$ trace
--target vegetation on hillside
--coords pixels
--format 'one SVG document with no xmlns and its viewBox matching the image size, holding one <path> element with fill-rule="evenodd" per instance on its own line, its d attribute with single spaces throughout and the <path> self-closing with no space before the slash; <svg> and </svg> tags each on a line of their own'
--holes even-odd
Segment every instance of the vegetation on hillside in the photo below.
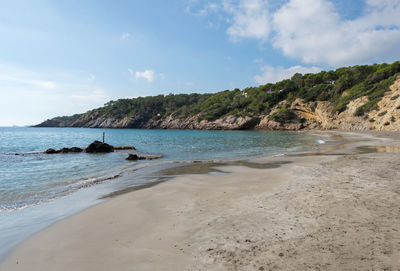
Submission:
<svg viewBox="0 0 400 271">
<path fill-rule="evenodd" d="M 256 87 L 251 87 L 243 89 L 226 90 L 213 94 L 174 94 L 124 99 L 108 102 L 102 107 L 88 112 L 88 113 L 99 112 L 102 116 L 116 118 L 133 117 L 144 122 L 153 119 L 161 119 L 171 115 L 176 118 L 184 118 L 195 116 L 200 120 L 213 120 L 227 115 L 244 116 L 254 116 L 270 113 L 272 107 L 286 99 L 288 105 L 297 98 L 302 98 L 305 102 L 316 101 L 330 101 L 334 106 L 334 112 L 341 112 L 345 110 L 348 103 L 352 100 L 362 96 L 368 96 L 369 102 L 357 109 L 356 115 L 361 116 L 372 110 L 377 108 L 377 104 L 400 73 L 400 61 L 389 64 L 383 64 L 365 65 L 341 68 L 329 71 L 324 71 L 314 74 L 295 74 L 292 78 L 278 82 L 274 84 L 270 83 Z M 284 121 L 293 117 L 290 111 L 284 107 L 272 117 L 278 121 Z"/>
</svg>

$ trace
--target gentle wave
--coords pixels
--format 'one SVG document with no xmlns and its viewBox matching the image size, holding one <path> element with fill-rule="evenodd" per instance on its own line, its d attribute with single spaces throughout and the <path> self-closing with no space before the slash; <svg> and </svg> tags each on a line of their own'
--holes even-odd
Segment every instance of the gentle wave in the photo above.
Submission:
<svg viewBox="0 0 400 271">
<path fill-rule="evenodd" d="M 63 147 L 80 146 L 86 146 L 103 134 L 104 129 L 50 128 L 0 128 L 0 210 L 15 210 L 50 201 L 72 193 L 78 190 L 116 179 L 127 172 L 153 164 L 142 161 L 136 163 L 125 161 L 126 154 L 120 153 L 101 154 L 101 155 L 81 153 L 75 154 L 60 154 L 48 155 L 41 152 L 49 148 L 59 149 Z M 288 132 L 232 131 L 154 130 L 106 130 L 106 138 L 111 145 L 132 145 L 145 153 L 162 153 L 165 157 L 159 161 L 165 163 L 174 161 L 213 160 L 236 160 L 254 158 L 265 156 L 280 156 L 286 153 L 307 151 L 317 148 L 326 138 L 319 135 L 309 135 L 302 133 Z"/>
<path fill-rule="evenodd" d="M 16 203 L 8 202 L 4 202 L 0 203 L 0 211 L 6 211 L 8 212 L 16 210 L 21 210 L 33 206 L 41 204 L 52 201 L 56 199 L 78 191 L 80 189 L 87 188 L 92 186 L 98 184 L 115 179 L 121 176 L 121 174 L 115 174 L 117 175 L 96 177 L 80 178 L 76 180 L 70 180 L 63 182 L 55 183 L 56 187 L 58 185 L 60 186 L 64 184 L 60 190 L 54 191 L 54 194 L 47 193 L 42 195 L 43 197 L 42 199 L 34 198 L 28 199 L 27 201 L 15 202 Z M 35 195 L 39 196 L 38 194 Z"/>
</svg>

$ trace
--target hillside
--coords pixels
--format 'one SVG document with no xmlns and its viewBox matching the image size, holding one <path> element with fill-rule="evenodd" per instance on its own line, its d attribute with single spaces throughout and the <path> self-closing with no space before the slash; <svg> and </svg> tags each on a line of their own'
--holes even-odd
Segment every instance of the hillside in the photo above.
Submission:
<svg viewBox="0 0 400 271">
<path fill-rule="evenodd" d="M 80 114 L 47 120 L 36 127 L 80 127 L 103 128 L 151 128 L 174 129 L 246 129 L 289 130 L 312 129 L 379 130 L 400 130 L 400 61 L 389 64 L 379 64 L 348 67 L 312 74 L 295 74 L 292 78 L 272 84 L 268 84 L 244 89 L 225 90 L 214 94 L 192 94 L 162 95 L 110 101 L 102 107 Z"/>
</svg>

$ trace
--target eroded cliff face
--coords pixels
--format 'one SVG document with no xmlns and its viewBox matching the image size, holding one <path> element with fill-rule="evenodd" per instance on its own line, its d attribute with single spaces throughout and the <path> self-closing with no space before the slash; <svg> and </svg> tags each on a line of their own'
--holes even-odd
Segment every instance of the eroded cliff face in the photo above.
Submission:
<svg viewBox="0 0 400 271">
<path fill-rule="evenodd" d="M 399 77 L 391 87 L 390 86 L 391 91 L 386 94 L 378 104 L 379 110 L 375 110 L 369 113 L 370 128 L 374 130 L 395 130 L 400 131 L 400 79 Z"/>
<path fill-rule="evenodd" d="M 260 118 L 252 117 L 242 117 L 228 116 L 212 121 L 203 120 L 199 121 L 198 116 L 194 116 L 189 118 L 181 119 L 176 119 L 171 116 L 169 116 L 163 120 L 155 121 L 150 121 L 142 128 L 149 128 L 172 129 L 193 129 L 216 130 L 235 130 L 242 129 L 240 130 L 253 129 L 257 124 Z"/>
<path fill-rule="evenodd" d="M 395 130 L 400 131 L 400 76 L 391 87 L 389 92 L 387 92 L 378 104 L 378 110 L 374 110 L 363 116 L 356 116 L 355 114 L 358 108 L 368 102 L 368 97 L 364 96 L 353 100 L 348 104 L 346 110 L 340 113 L 333 113 L 333 106 L 330 102 L 322 101 L 304 103 L 301 99 L 297 99 L 290 105 L 289 109 L 293 110 L 297 117 L 286 123 L 281 123 L 271 120 L 271 114 L 278 111 L 284 102 L 276 106 L 269 115 L 262 117 L 260 122 L 255 128 L 259 129 L 274 130 L 280 129 L 285 130 L 316 129 L 328 129 L 351 130 L 363 131 L 364 130 L 379 130 L 384 131 Z"/>
<path fill-rule="evenodd" d="M 146 121 L 138 117 L 109 118 L 102 115 L 97 111 L 93 111 L 67 119 L 56 119 L 48 120 L 38 126 L 43 127 L 78 127 L 101 128 L 138 128 L 161 129 L 193 129 L 216 130 L 244 130 L 249 129 L 278 130 L 326 129 L 355 130 L 359 131 L 366 130 L 400 130 L 400 76 L 378 104 L 378 110 L 374 110 L 363 116 L 356 116 L 355 113 L 359 107 L 369 102 L 367 96 L 361 97 L 351 101 L 347 106 L 346 110 L 340 113 L 333 113 L 333 105 L 328 101 L 305 102 L 300 99 L 293 101 L 288 108 L 294 114 L 291 119 L 283 122 L 276 121 L 273 117 L 287 101 L 283 101 L 274 107 L 268 115 L 238 117 L 234 116 L 226 116 L 216 120 L 211 121 L 205 120 L 199 120 L 198 116 L 194 116 L 186 118 L 176 118 L 171 115 L 164 118 L 153 119 Z"/>
</svg>

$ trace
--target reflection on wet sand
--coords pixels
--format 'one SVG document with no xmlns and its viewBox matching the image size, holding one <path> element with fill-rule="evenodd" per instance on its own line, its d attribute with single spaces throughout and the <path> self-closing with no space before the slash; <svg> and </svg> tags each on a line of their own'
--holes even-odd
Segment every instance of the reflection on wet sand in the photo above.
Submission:
<svg viewBox="0 0 400 271">
<path fill-rule="evenodd" d="M 160 174 L 172 177 L 184 175 L 189 174 L 206 174 L 218 172 L 219 173 L 230 173 L 217 168 L 217 167 L 228 166 L 242 166 L 257 169 L 261 169 L 276 168 L 283 164 L 291 163 L 289 161 L 285 161 L 265 163 L 258 163 L 246 161 L 235 161 L 213 162 L 204 162 L 198 161 L 187 165 L 185 165 L 171 168 L 161 171 Z"/>
<path fill-rule="evenodd" d="M 102 199 L 110 198 L 125 194 L 130 192 L 137 191 L 142 189 L 149 188 L 156 185 L 161 183 L 167 180 L 167 178 L 161 178 L 158 180 L 153 182 L 135 186 L 130 187 L 110 193 L 99 198 Z"/>
<path fill-rule="evenodd" d="M 293 156 L 304 156 L 331 155 L 335 156 L 342 155 L 365 154 L 372 153 L 395 153 L 400 152 L 400 147 L 386 146 L 361 146 L 351 149 L 348 150 L 344 150 L 345 145 L 346 146 L 350 143 L 345 143 L 334 147 L 327 148 L 324 150 L 319 152 L 315 152 L 296 154 L 288 155 L 288 157 Z M 345 151 L 341 152 L 336 152 L 338 150 L 343 150 Z"/>
<path fill-rule="evenodd" d="M 155 179 L 156 181 L 119 190 L 103 196 L 102 199 L 118 196 L 127 193 L 151 187 L 171 179 L 175 177 L 190 174 L 229 174 L 230 172 L 222 169 L 219 167 L 230 166 L 242 166 L 257 169 L 277 168 L 281 165 L 291 163 L 291 161 L 284 161 L 264 163 L 259 163 L 240 160 L 242 161 L 226 161 L 222 162 L 208 161 L 194 161 L 190 163 L 162 170 L 151 176 L 144 177 L 148 180 Z M 327 146 L 322 150 L 318 152 L 315 152 L 296 154 L 287 155 L 287 157 L 299 156 L 340 155 L 365 154 L 369 153 L 400 152 L 400 147 L 388 146 L 361 146 L 346 150 L 345 147 L 351 143 L 349 142 L 342 143 L 332 146 Z M 343 137 L 337 137 L 336 140 L 343 140 Z"/>
<path fill-rule="evenodd" d="M 388 146 L 362 146 L 357 148 L 357 152 L 360 153 L 395 153 L 400 152 L 400 147 Z"/>
<path fill-rule="evenodd" d="M 166 181 L 175 177 L 190 174 L 229 174 L 230 172 L 219 169 L 217 167 L 228 166 L 242 166 L 257 169 L 263 169 L 276 168 L 281 165 L 291 163 L 290 161 L 284 161 L 264 163 L 258 163 L 246 161 L 236 161 L 216 162 L 212 162 L 194 161 L 193 163 L 161 170 L 154 175 L 145 177 L 147 179 L 156 179 L 156 181 L 119 190 L 108 194 L 100 198 L 102 199 L 114 197 L 127 193 L 151 187 Z"/>
</svg>

